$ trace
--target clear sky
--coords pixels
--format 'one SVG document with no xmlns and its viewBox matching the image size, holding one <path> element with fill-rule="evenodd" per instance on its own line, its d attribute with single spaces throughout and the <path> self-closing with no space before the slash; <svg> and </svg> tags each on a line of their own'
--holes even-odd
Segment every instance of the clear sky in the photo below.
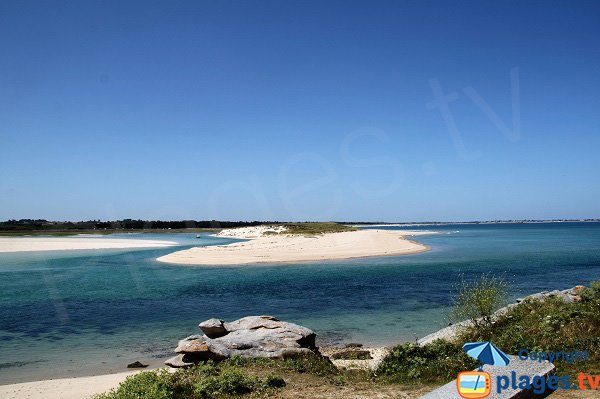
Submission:
<svg viewBox="0 0 600 399">
<path fill-rule="evenodd" d="M 593 1 L 174 1 L 4 1 L 0 2 L 0 218 L 41 218 L 60 220 L 135 218 L 149 219 L 314 220 L 398 221 L 600 217 L 600 3 Z"/>
</svg>

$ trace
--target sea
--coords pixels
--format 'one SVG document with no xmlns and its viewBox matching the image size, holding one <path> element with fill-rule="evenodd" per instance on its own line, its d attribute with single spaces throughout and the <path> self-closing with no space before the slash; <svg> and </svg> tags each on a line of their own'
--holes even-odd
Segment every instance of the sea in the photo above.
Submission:
<svg viewBox="0 0 600 399">
<path fill-rule="evenodd" d="M 209 318 L 232 320 L 249 315 L 270 315 L 311 328 L 317 333 L 318 345 L 334 345 L 355 342 L 368 345 L 389 346 L 418 339 L 447 325 L 450 320 L 452 302 L 459 280 L 479 278 L 483 273 L 501 276 L 509 283 L 510 300 L 545 290 L 566 289 L 600 279 L 600 223 L 563 223 L 454 224 L 404 227 L 372 227 L 393 230 L 429 230 L 438 234 L 418 236 L 414 239 L 430 247 L 430 251 L 419 254 L 288 264 L 200 267 L 158 263 L 155 258 L 171 252 L 196 246 L 221 245 L 234 241 L 202 233 L 197 239 L 196 234 L 114 234 L 106 237 L 175 241 L 176 247 L 152 249 L 54 251 L 0 254 L 0 384 L 125 371 L 127 364 L 137 360 L 155 367 L 172 355 L 178 340 L 199 332 L 198 323 Z"/>
</svg>

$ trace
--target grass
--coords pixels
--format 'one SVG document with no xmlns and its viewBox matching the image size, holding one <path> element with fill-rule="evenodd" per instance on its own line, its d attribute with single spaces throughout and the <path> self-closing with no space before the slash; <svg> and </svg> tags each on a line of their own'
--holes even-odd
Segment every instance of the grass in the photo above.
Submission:
<svg viewBox="0 0 600 399">
<path fill-rule="evenodd" d="M 463 352 L 461 344 L 437 340 L 430 344 L 422 346 L 412 343 L 408 343 L 397 346 L 385 357 L 375 372 L 378 379 L 386 382 L 412 384 L 433 383 L 442 384 L 453 380 L 459 372 L 473 369 L 479 364 Z"/>
<path fill-rule="evenodd" d="M 288 229 L 284 234 L 301 235 L 316 235 L 328 233 L 344 232 L 349 231 L 354 231 L 358 229 L 350 226 L 337 223 L 333 222 L 305 222 L 301 223 L 286 223 L 282 225 Z"/>
<path fill-rule="evenodd" d="M 350 350 L 346 350 L 336 353 L 330 356 L 332 359 L 353 360 L 367 360 L 372 358 L 368 350 L 352 349 Z"/>
<path fill-rule="evenodd" d="M 460 282 L 456 288 L 456 294 L 454 300 L 454 307 L 453 316 L 457 321 L 470 320 L 471 324 L 479 331 L 481 331 L 483 340 L 487 340 L 484 332 L 489 333 L 492 327 L 494 312 L 506 304 L 508 289 L 508 285 L 503 277 L 498 277 L 485 273 L 475 280 L 466 280 L 464 275 L 461 276 Z"/>
<path fill-rule="evenodd" d="M 218 399 L 250 394 L 256 396 L 268 393 L 284 387 L 286 383 L 281 377 L 272 373 L 267 373 L 261 376 L 253 375 L 229 362 L 218 363 L 209 362 L 171 373 L 163 369 L 154 371 L 146 371 L 129 377 L 115 389 L 105 394 L 97 395 L 94 399 Z"/>
<path fill-rule="evenodd" d="M 164 369 L 142 372 L 129 377 L 115 389 L 105 394 L 97 395 L 95 399 L 214 399 L 244 396 L 268 396 L 287 386 L 286 382 L 279 374 L 293 374 L 308 375 L 321 378 L 325 383 L 333 385 L 343 385 L 346 381 L 345 375 L 329 361 L 321 356 L 310 355 L 279 360 L 260 358 L 247 358 L 235 357 L 216 364 L 211 361 L 185 369 L 179 369 L 174 373 L 170 373 Z"/>
<path fill-rule="evenodd" d="M 431 383 L 442 384 L 453 380 L 459 372 L 473 369 L 478 365 L 462 351 L 463 342 L 475 342 L 489 340 L 508 354 L 517 355 L 521 349 L 539 352 L 562 352 L 589 351 L 589 361 L 569 363 L 563 360 L 553 362 L 557 368 L 557 373 L 563 375 L 567 374 L 574 378 L 581 372 L 593 375 L 600 375 L 600 281 L 596 281 L 582 292 L 580 302 L 567 302 L 557 297 L 550 297 L 543 300 L 527 300 L 509 309 L 489 323 L 489 326 L 479 323 L 466 328 L 456 341 L 448 342 L 439 340 L 421 347 L 415 344 L 409 343 L 395 347 L 389 355 L 385 357 L 375 373 L 379 380 L 396 383 L 413 384 Z M 484 297 L 484 303 L 489 303 L 489 295 L 470 295 L 463 291 L 464 296 L 477 301 Z"/>
<path fill-rule="evenodd" d="M 330 361 L 323 357 L 313 354 L 307 354 L 307 355 L 288 358 L 281 360 L 262 358 L 250 358 L 234 357 L 226 361 L 229 364 L 239 367 L 255 367 L 266 368 L 279 371 L 311 374 L 322 377 L 334 377 L 339 375 L 340 371 Z"/>
<path fill-rule="evenodd" d="M 581 301 L 570 303 L 556 297 L 549 297 L 542 301 L 529 299 L 510 309 L 496 319 L 489 335 L 490 340 L 501 349 L 507 353 L 517 355 L 520 349 L 539 352 L 556 352 L 589 351 L 590 361 L 569 363 L 562 361 L 555 362 L 559 373 L 575 376 L 580 372 L 585 372 L 593 374 L 600 374 L 600 281 L 595 281 L 581 293 Z M 462 342 L 482 340 L 482 334 L 475 326 L 466 329 L 460 338 Z"/>
</svg>

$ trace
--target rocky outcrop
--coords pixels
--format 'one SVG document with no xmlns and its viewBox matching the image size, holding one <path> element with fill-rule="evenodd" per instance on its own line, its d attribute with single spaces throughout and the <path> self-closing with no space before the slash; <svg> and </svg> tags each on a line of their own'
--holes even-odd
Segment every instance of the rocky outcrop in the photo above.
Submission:
<svg viewBox="0 0 600 399">
<path fill-rule="evenodd" d="M 178 355 L 164 362 L 171 367 L 187 367 L 202 361 L 211 360 L 219 361 L 235 356 L 273 358 L 286 358 L 314 352 L 318 353 L 315 343 L 316 334 L 310 329 L 291 323 L 280 321 L 270 316 L 248 316 L 230 323 L 217 319 L 210 319 L 200 323 L 199 327 L 205 335 L 192 335 L 180 341 L 175 351 Z"/>
<path fill-rule="evenodd" d="M 223 336 L 227 334 L 228 332 L 224 324 L 223 320 L 213 318 L 205 321 L 199 324 L 199 327 L 206 336 L 210 338 L 218 338 Z"/>
<path fill-rule="evenodd" d="M 583 286 L 577 286 L 570 289 L 565 290 L 561 291 L 557 290 L 551 291 L 545 291 L 528 296 L 524 298 L 520 298 L 516 300 L 517 303 L 521 303 L 525 300 L 538 300 L 543 301 L 548 298 L 552 297 L 556 297 L 560 298 L 569 303 L 575 302 L 580 300 L 580 293 L 586 288 Z"/>
<path fill-rule="evenodd" d="M 141 362 L 137 361 L 134 362 L 127 365 L 127 368 L 144 368 L 148 367 L 148 364 L 142 364 Z"/>
</svg>

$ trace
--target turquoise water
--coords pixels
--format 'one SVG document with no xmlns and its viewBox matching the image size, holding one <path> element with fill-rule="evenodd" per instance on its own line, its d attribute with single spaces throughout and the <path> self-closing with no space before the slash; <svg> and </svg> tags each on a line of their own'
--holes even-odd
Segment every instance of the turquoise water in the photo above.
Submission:
<svg viewBox="0 0 600 399">
<path fill-rule="evenodd" d="M 39 252 L 0 255 L 0 384 L 59 377 L 122 371 L 127 363 L 138 360 L 157 366 L 170 355 L 178 339 L 197 332 L 197 323 L 211 317 L 231 319 L 254 314 L 268 314 L 315 329 L 322 344 L 354 341 L 376 344 L 391 344 L 414 339 L 444 327 L 454 285 L 461 272 L 471 279 L 483 272 L 505 273 L 512 284 L 513 297 L 551 289 L 564 289 L 600 278 L 600 223 L 553 223 L 543 224 L 454 225 L 412 228 L 437 231 L 442 234 L 417 237 L 419 241 L 432 247 L 431 251 L 415 255 L 297 264 L 250 266 L 221 268 L 166 265 L 155 261 L 156 257 L 172 252 L 173 248 L 125 250 Z M 144 234 L 117 236 L 178 241 L 180 249 L 196 245 L 214 245 L 231 241 L 203 235 L 200 240 L 189 234 Z"/>
</svg>

